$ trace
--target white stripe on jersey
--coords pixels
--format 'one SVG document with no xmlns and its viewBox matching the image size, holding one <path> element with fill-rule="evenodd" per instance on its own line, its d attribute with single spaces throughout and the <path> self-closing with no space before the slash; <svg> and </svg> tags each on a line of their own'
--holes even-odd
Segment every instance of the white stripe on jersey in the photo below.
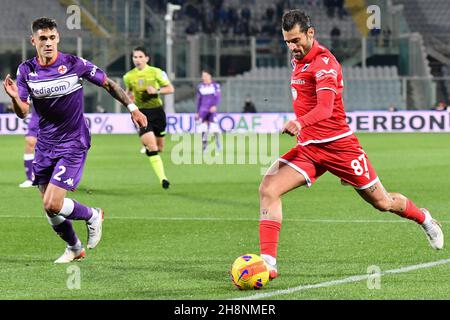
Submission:
<svg viewBox="0 0 450 320">
<path fill-rule="evenodd" d="M 324 139 L 320 140 L 308 140 L 304 142 L 300 143 L 301 142 L 297 143 L 302 146 L 305 146 L 312 143 L 324 143 L 329 142 L 343 138 L 353 134 L 353 131 L 351 130 L 347 132 L 337 136 Z"/>
</svg>

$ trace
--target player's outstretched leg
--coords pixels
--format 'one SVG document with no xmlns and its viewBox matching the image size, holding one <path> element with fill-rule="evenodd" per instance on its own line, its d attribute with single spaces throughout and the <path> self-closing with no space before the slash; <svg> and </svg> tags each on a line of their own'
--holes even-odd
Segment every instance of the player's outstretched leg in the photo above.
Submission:
<svg viewBox="0 0 450 320">
<path fill-rule="evenodd" d="M 281 196 L 287 192 L 306 183 L 304 176 L 289 166 L 283 163 L 277 161 L 271 167 L 266 174 L 259 188 L 260 200 L 260 222 L 259 226 L 260 252 L 261 256 L 269 267 L 269 279 L 271 280 L 278 277 L 277 255 L 277 251 L 282 221 L 282 211 Z"/>
<path fill-rule="evenodd" d="M 32 187 L 32 163 L 34 159 L 34 154 L 30 153 L 31 154 L 24 154 L 24 167 L 26 176 L 26 180 L 20 184 L 19 185 L 20 188 L 27 188 Z"/>
<path fill-rule="evenodd" d="M 398 215 L 401 217 L 414 221 L 422 227 L 432 248 L 438 250 L 443 248 L 444 244 L 444 236 L 442 230 L 438 221 L 433 218 L 427 209 L 420 209 L 409 199 L 403 195 L 398 193 L 387 193 L 380 181 L 377 183 L 364 190 L 358 190 L 358 192 L 365 200 L 373 205 L 377 209 L 384 212 L 389 211 Z"/>
<path fill-rule="evenodd" d="M 86 221 L 87 231 L 88 236 L 87 241 L 87 248 L 92 249 L 96 247 L 100 241 L 102 236 L 102 226 L 104 218 L 104 213 L 103 209 L 99 208 L 91 208 L 83 205 L 73 200 L 68 198 L 64 198 L 63 205 L 58 215 L 70 220 L 82 220 Z"/>
<path fill-rule="evenodd" d="M 71 222 L 63 217 L 59 215 L 53 216 L 48 215 L 48 220 L 52 227 L 55 232 L 67 243 L 67 247 L 62 255 L 56 260 L 53 262 L 58 264 L 65 263 L 69 263 L 73 261 L 77 261 L 83 259 L 85 256 L 85 250 L 82 246 L 81 242 L 77 237 Z"/>
<path fill-rule="evenodd" d="M 170 185 L 170 181 L 169 183 L 167 176 L 165 174 L 163 162 L 160 156 L 157 151 L 148 151 L 147 149 L 146 153 L 149 158 L 150 162 L 151 165 L 161 184 L 164 189 L 168 189 Z"/>
<path fill-rule="evenodd" d="M 432 248 L 439 250 L 444 247 L 444 236 L 440 224 L 437 220 L 433 219 L 429 211 L 424 208 L 419 209 L 425 214 L 425 219 L 421 226 L 426 235 L 429 242 Z"/>
</svg>

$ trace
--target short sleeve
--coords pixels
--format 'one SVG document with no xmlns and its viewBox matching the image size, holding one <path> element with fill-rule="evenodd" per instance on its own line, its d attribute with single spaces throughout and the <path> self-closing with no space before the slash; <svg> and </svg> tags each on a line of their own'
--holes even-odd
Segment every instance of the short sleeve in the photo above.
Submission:
<svg viewBox="0 0 450 320">
<path fill-rule="evenodd" d="M 98 86 L 102 86 L 106 80 L 106 73 L 91 62 L 85 59 L 78 57 L 76 57 L 76 71 L 79 77 L 85 79 Z"/>
<path fill-rule="evenodd" d="M 16 82 L 18 89 L 19 97 L 22 102 L 30 103 L 30 94 L 28 86 L 26 82 L 26 78 L 27 72 L 26 68 L 24 65 L 20 65 L 17 70 L 17 77 Z"/>
<path fill-rule="evenodd" d="M 158 84 L 162 87 L 166 86 L 170 84 L 170 81 L 168 77 L 166 72 L 162 70 L 159 70 L 158 74 L 157 72 L 157 77 L 156 77 Z"/>
<path fill-rule="evenodd" d="M 130 78 L 129 78 L 128 74 L 125 74 L 123 77 L 124 84 L 127 89 L 127 90 L 131 90 L 132 89 L 131 86 Z"/>
</svg>

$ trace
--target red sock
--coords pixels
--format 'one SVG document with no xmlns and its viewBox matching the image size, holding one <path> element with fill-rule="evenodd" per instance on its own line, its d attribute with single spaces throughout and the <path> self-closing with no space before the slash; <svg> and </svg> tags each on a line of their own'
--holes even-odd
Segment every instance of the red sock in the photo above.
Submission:
<svg viewBox="0 0 450 320">
<path fill-rule="evenodd" d="M 277 257 L 277 250 L 279 238 L 279 235 L 281 227 L 281 223 L 276 221 L 270 220 L 261 220 L 259 225 L 260 247 L 260 253 L 269 255 L 275 258 Z"/>
<path fill-rule="evenodd" d="M 407 203 L 404 212 L 396 213 L 397 214 L 402 217 L 417 222 L 418 224 L 422 224 L 424 222 L 425 218 L 425 214 L 418 208 L 415 205 L 410 199 L 407 199 Z"/>
</svg>

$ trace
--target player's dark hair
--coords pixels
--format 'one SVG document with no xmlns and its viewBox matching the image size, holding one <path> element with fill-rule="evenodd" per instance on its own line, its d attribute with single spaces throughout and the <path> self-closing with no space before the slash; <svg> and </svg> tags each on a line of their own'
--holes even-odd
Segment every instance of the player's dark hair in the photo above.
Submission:
<svg viewBox="0 0 450 320">
<path fill-rule="evenodd" d="M 42 17 L 37 19 L 32 22 L 31 29 L 32 33 L 34 33 L 38 31 L 39 30 L 48 29 L 52 30 L 57 28 L 57 25 L 55 20 L 50 18 L 44 17 Z"/>
<path fill-rule="evenodd" d="M 304 12 L 300 10 L 296 9 L 288 11 L 283 15 L 282 20 L 282 27 L 284 31 L 290 31 L 297 25 L 299 25 L 301 33 L 306 33 L 310 27 L 312 27 L 311 21 L 309 16 Z"/>
<path fill-rule="evenodd" d="M 210 75 L 211 77 L 213 75 L 211 70 L 207 68 L 204 68 L 200 71 L 203 73 L 204 72 Z"/>
<path fill-rule="evenodd" d="M 145 48 L 141 46 L 137 46 L 139 47 L 135 47 L 133 50 L 133 52 L 135 51 L 139 51 L 143 52 L 146 57 L 148 57 L 148 52 L 147 54 L 146 48 Z"/>
</svg>

